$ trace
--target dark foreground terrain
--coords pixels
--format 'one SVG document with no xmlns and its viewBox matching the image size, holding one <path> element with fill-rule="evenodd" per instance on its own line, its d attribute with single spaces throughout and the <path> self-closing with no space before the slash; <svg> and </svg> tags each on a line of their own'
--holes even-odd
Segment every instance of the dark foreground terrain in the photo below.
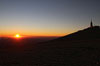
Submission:
<svg viewBox="0 0 100 66">
<path fill-rule="evenodd" d="M 10 40 L 6 39 L 6 40 L 4 39 L 0 40 L 0 66 L 9 66 L 7 65 L 14 66 L 100 66 L 100 29 L 97 25 L 96 27 L 90 28 L 85 29 L 74 33 L 57 39 L 41 43 L 37 43 L 39 44 L 34 43 L 34 41 L 26 40 L 19 40 L 21 41 L 17 40 L 15 41 L 12 39 L 8 39 Z"/>
</svg>

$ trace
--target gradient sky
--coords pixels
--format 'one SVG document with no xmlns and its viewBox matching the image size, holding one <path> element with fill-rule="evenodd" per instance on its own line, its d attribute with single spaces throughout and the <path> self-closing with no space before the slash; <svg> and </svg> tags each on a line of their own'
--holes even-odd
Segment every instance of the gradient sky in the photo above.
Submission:
<svg viewBox="0 0 100 66">
<path fill-rule="evenodd" d="M 18 33 L 22 35 L 33 36 L 63 36 L 70 33 L 74 32 L 78 30 L 83 29 L 88 27 L 92 17 L 92 19 L 95 25 L 100 25 L 100 0 L 0 0 L 0 34 L 1 36 L 6 35 L 10 35 L 8 36 Z"/>
</svg>

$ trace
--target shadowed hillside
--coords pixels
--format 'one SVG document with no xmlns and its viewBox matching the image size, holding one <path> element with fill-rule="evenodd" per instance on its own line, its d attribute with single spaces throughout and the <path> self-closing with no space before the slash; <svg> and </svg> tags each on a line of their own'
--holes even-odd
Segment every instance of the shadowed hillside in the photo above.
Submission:
<svg viewBox="0 0 100 66">
<path fill-rule="evenodd" d="M 63 37 L 50 41 L 46 42 L 43 43 L 38 45 L 38 53 L 40 53 L 36 55 L 42 58 L 41 59 L 40 63 L 43 64 L 58 66 L 99 66 L 100 64 L 100 28 L 99 26 L 95 26 L 91 28 L 87 28 L 83 30 L 81 30 L 79 31 Z"/>
<path fill-rule="evenodd" d="M 99 39 L 100 37 L 99 33 L 100 35 L 100 27 L 99 26 L 95 26 L 91 28 L 87 28 L 83 30 L 78 31 L 74 33 L 67 35 L 63 37 L 61 37 L 57 39 L 50 41 L 51 42 L 55 42 L 58 41 L 56 42 L 63 41 L 75 41 L 86 40 Z"/>
</svg>

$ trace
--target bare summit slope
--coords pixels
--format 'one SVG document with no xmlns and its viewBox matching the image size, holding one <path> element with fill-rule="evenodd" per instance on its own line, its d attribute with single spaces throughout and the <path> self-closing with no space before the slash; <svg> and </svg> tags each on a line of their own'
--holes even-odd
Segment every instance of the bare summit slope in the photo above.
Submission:
<svg viewBox="0 0 100 66">
<path fill-rule="evenodd" d="M 58 38 L 57 39 L 46 42 L 45 41 L 43 45 L 49 45 L 47 44 L 52 45 L 57 44 L 60 45 L 64 45 L 62 44 L 66 45 L 67 42 L 68 43 L 78 42 L 81 43 L 88 42 L 93 43 L 94 41 L 94 43 L 98 42 L 100 39 L 100 27 L 99 26 L 95 26 L 91 28 L 87 28 L 76 32 L 62 37 Z M 95 42 L 95 41 L 96 41 L 97 42 Z M 70 44 L 67 44 L 68 45 Z M 76 45 L 77 45 L 77 44 L 76 43 Z"/>
<path fill-rule="evenodd" d="M 100 28 L 99 26 L 95 26 L 91 28 L 87 28 L 83 30 L 81 30 L 79 31 L 63 37 L 61 37 L 57 39 L 46 42 L 43 43 L 38 45 L 37 49 L 38 51 L 37 50 L 37 55 L 35 55 L 39 58 L 37 60 L 40 65 L 45 65 L 49 66 L 47 65 L 54 66 L 99 66 L 100 64 Z"/>
</svg>

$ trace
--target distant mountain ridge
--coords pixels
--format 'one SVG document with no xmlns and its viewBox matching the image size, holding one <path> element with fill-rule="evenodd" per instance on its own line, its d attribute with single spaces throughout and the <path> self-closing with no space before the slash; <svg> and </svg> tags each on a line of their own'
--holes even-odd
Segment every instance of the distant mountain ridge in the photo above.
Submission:
<svg viewBox="0 0 100 66">
<path fill-rule="evenodd" d="M 90 47 L 91 45 L 92 41 L 93 43 L 99 42 L 100 39 L 100 26 L 93 26 L 93 27 L 90 27 L 82 30 L 79 30 L 80 31 L 75 32 L 68 35 L 65 35 L 65 36 L 57 38 L 56 39 L 45 42 L 39 44 L 41 46 L 40 44 L 42 44 L 42 45 L 54 46 L 55 45 L 55 46 L 62 46 L 63 45 L 69 46 L 69 45 L 74 43 L 76 46 L 77 44 L 75 44 L 74 42 L 77 42 L 80 43 L 81 42 L 85 43 L 83 45 L 86 45 L 87 43 L 86 42 L 90 42 L 88 43 Z M 99 46 L 98 43 L 97 44 Z M 69 44 L 69 43 L 71 43 Z M 82 45 L 82 44 L 81 45 Z M 73 46 L 73 45 L 72 45 Z"/>
<path fill-rule="evenodd" d="M 91 29 L 91 27 L 81 30 L 78 31 L 74 33 L 61 37 L 54 40 L 52 41 L 62 41 L 75 40 L 75 41 L 78 40 L 87 40 L 96 39 L 100 39 L 100 26 L 95 26 L 93 27 Z"/>
<path fill-rule="evenodd" d="M 55 64 L 55 66 L 100 66 L 100 27 L 98 26 L 91 26 L 91 27 L 84 29 L 68 35 L 46 42 L 43 43 L 38 45 L 37 47 L 38 51 L 36 56 L 41 57 L 42 57 L 41 61 L 38 63 L 44 64 L 44 63 L 48 65 L 52 65 L 51 66 Z M 40 58 L 39 59 L 40 61 Z"/>
</svg>

